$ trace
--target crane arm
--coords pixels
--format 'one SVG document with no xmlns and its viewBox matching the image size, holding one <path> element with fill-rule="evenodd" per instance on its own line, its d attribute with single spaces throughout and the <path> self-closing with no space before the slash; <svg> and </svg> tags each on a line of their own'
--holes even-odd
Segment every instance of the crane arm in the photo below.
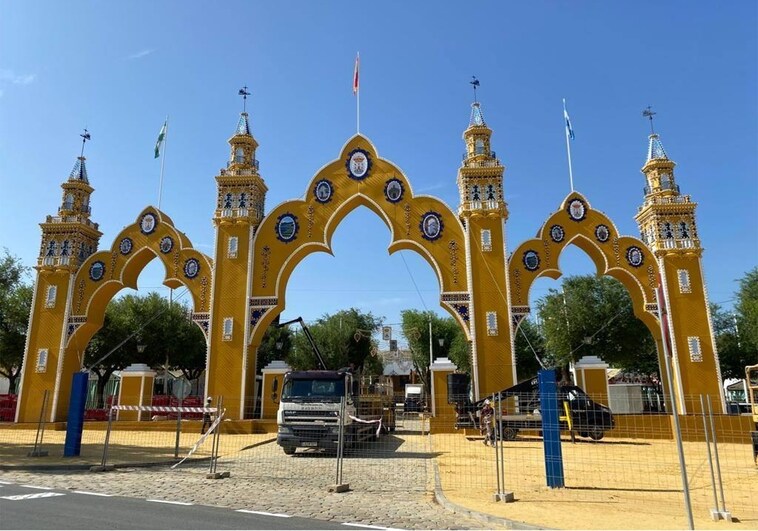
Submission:
<svg viewBox="0 0 758 531">
<path fill-rule="evenodd" d="M 294 319 L 284 322 L 277 324 L 277 328 L 281 328 L 290 324 L 297 322 L 299 323 L 303 330 L 304 334 L 309 342 L 313 351 L 322 370 L 328 370 L 322 355 L 311 334 L 310 331 L 303 321 L 302 316 Z"/>
</svg>

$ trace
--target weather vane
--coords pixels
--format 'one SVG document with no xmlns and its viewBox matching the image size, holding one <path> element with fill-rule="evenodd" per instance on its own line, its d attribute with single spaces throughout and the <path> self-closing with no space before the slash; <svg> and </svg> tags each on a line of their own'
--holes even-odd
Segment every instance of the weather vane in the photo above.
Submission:
<svg viewBox="0 0 758 531">
<path fill-rule="evenodd" d="M 246 112 L 246 100 L 248 95 L 249 97 L 250 93 L 249 91 L 248 93 L 248 88 L 249 87 L 245 86 L 243 88 L 239 89 L 238 94 L 239 95 L 243 96 L 243 112 Z"/>
<path fill-rule="evenodd" d="M 84 148 L 87 140 L 90 140 L 91 138 L 90 134 L 86 128 L 85 128 L 83 133 L 79 135 L 83 138 L 82 145 L 81 153 L 80 157 L 83 157 Z"/>
<path fill-rule="evenodd" d="M 476 91 L 480 84 L 479 80 L 475 77 L 477 76 L 472 76 L 472 81 L 468 82 L 472 85 L 474 93 L 474 101 L 476 104 L 477 100 Z"/>
<path fill-rule="evenodd" d="M 653 117 L 656 113 L 652 111 L 652 110 L 651 106 L 647 106 L 647 108 L 643 110 L 642 114 L 644 118 L 645 117 L 649 118 L 650 122 L 651 130 L 651 134 L 656 134 L 654 133 L 653 122 Z"/>
</svg>

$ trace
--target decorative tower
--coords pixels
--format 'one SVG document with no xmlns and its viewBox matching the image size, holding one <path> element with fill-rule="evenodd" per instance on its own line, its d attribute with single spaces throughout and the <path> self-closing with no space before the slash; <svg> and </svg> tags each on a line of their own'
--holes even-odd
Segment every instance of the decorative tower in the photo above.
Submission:
<svg viewBox="0 0 758 531">
<path fill-rule="evenodd" d="M 715 403 L 713 408 L 724 408 L 724 399 L 719 366 L 701 263 L 702 249 L 698 238 L 695 215 L 696 203 L 692 202 L 689 195 L 682 195 L 674 177 L 675 163 L 669 159 L 657 134 L 652 133 L 649 138 L 647 160 L 641 171 L 646 176 L 645 199 L 635 218 L 640 228 L 641 239 L 648 245 L 658 261 L 666 300 L 671 343 L 674 387 L 682 413 L 692 413 L 700 410 L 699 394 L 710 395 Z M 664 354 L 659 344 L 659 358 Z M 683 395 L 682 389 L 687 390 L 688 396 Z M 666 385 L 668 375 L 663 374 Z M 660 367 L 665 367 L 661 360 Z"/>
<path fill-rule="evenodd" d="M 47 216 L 45 222 L 41 223 L 42 233 L 40 252 L 35 269 L 37 273 L 22 373 L 20 397 L 16 418 L 17 422 L 27 422 L 39 420 L 44 393 L 23 393 L 24 388 L 49 391 L 47 409 L 51 421 L 65 417 L 71 380 L 57 378 L 65 364 L 74 364 L 68 374 L 81 368 L 81 359 L 63 359 L 66 333 L 65 327 L 70 313 L 69 304 L 73 278 L 82 262 L 96 250 L 102 233 L 98 229 L 98 225 L 90 220 L 90 196 L 94 190 L 89 184 L 84 155 L 84 143 L 91 137 L 85 129 L 83 136 L 82 153 L 77 159 L 67 181 L 62 184 L 62 200 L 57 216 Z"/>
<path fill-rule="evenodd" d="M 241 113 L 235 133 L 229 140 L 230 154 L 226 169 L 222 169 L 217 177 L 217 203 L 213 221 L 216 230 L 211 310 L 210 314 L 208 368 L 206 374 L 212 375 L 212 380 L 206 381 L 206 393 L 211 396 L 224 396 L 225 405 L 233 418 L 251 418 L 254 407 L 256 346 L 249 346 L 250 323 L 249 286 L 252 272 L 251 243 L 264 214 L 265 195 L 268 190 L 258 171 L 258 162 L 255 157 L 258 144 L 252 135 L 247 110 Z M 239 92 L 246 98 L 248 94 L 245 88 Z"/>
<path fill-rule="evenodd" d="M 472 105 L 469 127 L 463 133 L 466 149 L 457 179 L 460 197 L 459 216 L 465 228 L 467 251 L 470 260 L 468 271 L 472 305 L 471 312 L 474 317 L 471 322 L 473 386 L 476 397 L 481 397 L 514 384 L 516 376 L 512 355 L 510 305 L 507 272 L 507 259 L 505 233 L 505 224 L 508 214 L 503 192 L 503 175 L 505 169 L 491 149 L 490 139 L 492 132 L 486 125 L 480 104 L 476 99 Z"/>
</svg>

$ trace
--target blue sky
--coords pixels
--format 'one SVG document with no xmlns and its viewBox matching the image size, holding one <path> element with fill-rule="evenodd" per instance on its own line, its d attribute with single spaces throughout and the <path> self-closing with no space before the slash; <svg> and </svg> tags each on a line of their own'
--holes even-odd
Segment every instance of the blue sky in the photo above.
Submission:
<svg viewBox="0 0 758 531">
<path fill-rule="evenodd" d="M 228 144 L 242 106 L 236 91 L 245 84 L 253 94 L 248 103 L 263 177 L 268 185 L 267 212 L 283 201 L 302 196 L 315 171 L 337 156 L 344 142 L 355 133 L 355 100 L 351 88 L 355 52 L 361 53 L 361 131 L 409 177 L 415 192 L 439 196 L 453 208 L 459 206 L 456 180 L 472 98 L 469 81 L 474 74 L 482 81 L 479 96 L 498 156 L 506 166 L 505 190 L 510 212 L 507 228 L 509 251 L 533 235 L 569 192 L 561 98 L 566 98 L 576 136 L 572 149 L 575 188 L 613 219 L 622 234 L 639 235 L 633 217 L 643 199 L 644 176 L 639 171 L 645 160 L 649 125 L 640 112 L 650 104 L 656 112 L 655 124 L 670 158 L 677 162 L 677 184 L 698 203 L 698 230 L 705 250 L 703 262 L 710 300 L 731 306 L 738 279 L 758 264 L 758 29 L 758 4 L 752 1 L 714 2 L 357 2 L 4 2 L 0 1 L 0 209 L 0 244 L 32 266 L 39 251 L 39 223 L 60 206 L 60 183 L 66 179 L 80 150 L 80 132 L 86 126 L 93 136 L 85 151 L 92 186 L 92 218 L 103 230 L 102 249 L 147 205 L 157 203 L 160 162 L 152 157 L 157 133 L 166 115 L 170 115 L 162 208 L 202 251 L 212 253 L 215 175 L 226 163 Z M 428 265 L 410 251 L 388 256 L 389 232 L 376 215 L 359 208 L 339 225 L 333 243 L 335 256 L 311 255 L 296 269 L 288 286 L 285 319 L 302 315 L 307 321 L 352 305 L 398 324 L 402 308 L 431 309 L 440 313 L 437 281 Z M 560 260 L 565 274 L 587 274 L 595 270 L 579 250 L 567 250 Z M 160 286 L 163 269 L 154 261 L 139 278 L 142 291 Z M 545 278 L 534 284 L 532 301 L 560 283 Z"/>
</svg>

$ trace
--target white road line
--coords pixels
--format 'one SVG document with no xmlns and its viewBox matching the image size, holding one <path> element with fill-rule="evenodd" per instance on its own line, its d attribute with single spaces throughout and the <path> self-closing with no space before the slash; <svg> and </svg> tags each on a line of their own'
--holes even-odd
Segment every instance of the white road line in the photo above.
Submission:
<svg viewBox="0 0 758 531">
<path fill-rule="evenodd" d="M 45 490 L 51 490 L 51 487 L 44 487 L 28 485 L 21 485 L 19 486 L 32 489 Z"/>
<path fill-rule="evenodd" d="M 165 500 L 149 499 L 148 499 L 145 501 L 152 502 L 170 504 L 189 506 L 189 505 L 193 505 L 193 503 L 189 502 L 169 501 Z"/>
<path fill-rule="evenodd" d="M 288 515 L 279 513 L 273 513 L 260 511 L 256 511 L 243 509 L 235 510 L 238 512 L 253 514 L 268 516 L 278 517 L 285 518 L 289 518 L 292 516 Z"/>
<path fill-rule="evenodd" d="M 0 481 L 0 485 L 9 485 L 13 483 L 10 482 Z"/>
<path fill-rule="evenodd" d="M 31 499 L 44 498 L 49 497 L 64 496 L 66 493 L 46 492 L 40 493 L 28 494 L 0 497 L 0 498 L 15 501 Z"/>
<path fill-rule="evenodd" d="M 385 530 L 388 528 L 378 526 L 361 524 L 349 523 L 342 523 L 342 525 L 354 527 L 372 529 Z"/>
<path fill-rule="evenodd" d="M 92 492 L 86 491 L 75 490 L 74 493 L 81 494 L 97 496 L 106 497 L 112 497 L 113 495 Z"/>
</svg>

